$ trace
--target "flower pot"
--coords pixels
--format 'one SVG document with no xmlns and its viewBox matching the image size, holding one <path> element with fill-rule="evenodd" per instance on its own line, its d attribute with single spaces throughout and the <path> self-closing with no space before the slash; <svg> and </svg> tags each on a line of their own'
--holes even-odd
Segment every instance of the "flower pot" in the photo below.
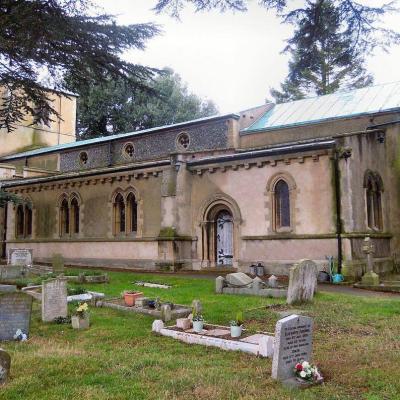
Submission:
<svg viewBox="0 0 400 400">
<path fill-rule="evenodd" d="M 203 329 L 204 321 L 193 321 L 193 330 L 198 333 L 201 333 Z"/>
<path fill-rule="evenodd" d="M 134 306 L 136 298 L 143 297 L 143 293 L 141 292 L 125 292 L 124 295 L 124 300 L 126 305 L 129 306 Z"/>
<path fill-rule="evenodd" d="M 78 316 L 72 316 L 71 318 L 72 328 L 75 329 L 85 329 L 89 328 L 90 323 L 89 320 L 89 316 L 87 313 L 84 317 Z"/>
<path fill-rule="evenodd" d="M 231 337 L 234 338 L 240 337 L 242 333 L 242 326 L 232 326 L 230 327 L 231 331 Z"/>
</svg>

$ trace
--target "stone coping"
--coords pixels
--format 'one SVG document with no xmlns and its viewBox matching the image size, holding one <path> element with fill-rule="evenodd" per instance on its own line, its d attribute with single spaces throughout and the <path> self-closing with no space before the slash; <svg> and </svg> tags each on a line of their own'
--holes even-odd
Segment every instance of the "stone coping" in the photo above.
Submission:
<svg viewBox="0 0 400 400">
<path fill-rule="evenodd" d="M 109 299 L 97 301 L 96 306 L 99 307 L 105 307 L 119 310 L 134 313 L 138 313 L 148 315 L 157 318 L 161 318 L 161 310 L 153 309 L 146 307 L 130 306 L 126 306 L 123 299 L 119 298 L 113 298 Z M 171 310 L 171 315 L 172 319 L 180 318 L 184 318 L 188 316 L 192 312 L 191 307 L 183 305 L 178 304 L 174 304 L 174 306 Z"/>
<path fill-rule="evenodd" d="M 154 321 L 152 330 L 156 333 L 165 336 L 190 344 L 196 344 L 214 347 L 229 351 L 241 351 L 250 354 L 262 357 L 272 357 L 274 352 L 274 336 L 266 333 L 257 333 L 253 335 L 249 335 L 237 339 L 213 336 L 207 332 L 211 330 L 225 330 L 229 331 L 230 327 L 209 324 L 205 324 L 203 331 L 200 333 L 196 333 L 191 329 L 184 331 L 174 326 L 166 326 L 160 321 Z"/>
</svg>

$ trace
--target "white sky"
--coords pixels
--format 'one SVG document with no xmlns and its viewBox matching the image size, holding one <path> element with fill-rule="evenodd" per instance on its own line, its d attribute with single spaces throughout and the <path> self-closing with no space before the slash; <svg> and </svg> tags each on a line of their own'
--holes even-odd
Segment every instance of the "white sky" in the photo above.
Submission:
<svg viewBox="0 0 400 400">
<path fill-rule="evenodd" d="M 192 92 L 204 98 L 213 100 L 217 105 L 221 113 L 234 112 L 262 104 L 269 95 L 269 88 L 273 87 L 277 88 L 287 74 L 288 56 L 281 54 L 286 39 L 290 37 L 293 28 L 287 25 L 282 25 L 272 10 L 268 12 L 254 2 L 250 4 L 248 12 L 242 13 L 227 12 L 222 14 L 216 11 L 200 13 L 194 13 L 192 8 L 188 6 L 181 15 L 181 22 L 166 15 L 156 15 L 151 9 L 157 0 L 94 0 L 108 13 L 116 15 L 119 24 L 129 24 L 153 22 L 162 26 L 163 34 L 149 40 L 145 51 L 130 51 L 125 55 L 129 61 L 159 68 L 170 67 L 182 77 Z M 380 51 L 368 59 L 367 69 L 375 76 L 375 83 L 400 81 L 400 46 L 391 48 L 389 55 Z M 390 16 L 385 21 L 389 26 L 398 27 L 399 16 Z M 367 0 L 363 3 L 377 3 Z"/>
</svg>

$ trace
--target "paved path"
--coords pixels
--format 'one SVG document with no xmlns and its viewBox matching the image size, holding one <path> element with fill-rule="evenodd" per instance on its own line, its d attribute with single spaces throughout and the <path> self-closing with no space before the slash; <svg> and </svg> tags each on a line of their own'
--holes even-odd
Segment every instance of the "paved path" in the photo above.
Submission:
<svg viewBox="0 0 400 400">
<path fill-rule="evenodd" d="M 340 293 L 357 296 L 372 297 L 396 297 L 400 299 L 400 293 L 379 292 L 375 291 L 360 289 L 349 286 L 322 284 L 318 285 L 318 290 L 322 292 Z"/>
</svg>

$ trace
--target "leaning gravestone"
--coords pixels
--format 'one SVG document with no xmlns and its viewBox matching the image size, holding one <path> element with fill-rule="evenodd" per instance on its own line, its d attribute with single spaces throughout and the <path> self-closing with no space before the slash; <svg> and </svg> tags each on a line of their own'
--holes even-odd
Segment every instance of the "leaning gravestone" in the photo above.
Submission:
<svg viewBox="0 0 400 400">
<path fill-rule="evenodd" d="M 312 350 L 313 321 L 310 317 L 295 315 L 291 315 L 278 321 L 276 325 L 273 360 L 272 365 L 272 378 L 283 381 L 289 379 L 294 378 L 294 368 L 296 364 L 305 361 L 311 362 Z"/>
<path fill-rule="evenodd" d="M 7 352 L 0 348 L 0 385 L 4 384 L 7 380 L 9 373 L 11 365 L 11 358 L 9 354 Z"/>
<path fill-rule="evenodd" d="M 49 322 L 53 321 L 56 317 L 67 317 L 68 312 L 67 299 L 67 278 L 57 278 L 44 281 L 42 284 L 42 321 Z"/>
<path fill-rule="evenodd" d="M 15 265 L 31 265 L 33 260 L 33 249 L 9 249 L 8 258 L 8 264 Z"/>
<path fill-rule="evenodd" d="M 253 283 L 253 279 L 244 273 L 240 272 L 236 273 L 233 273 L 226 275 L 226 280 L 228 284 L 232 286 L 236 286 L 240 287 L 250 285 Z"/>
<path fill-rule="evenodd" d="M 9 293 L 6 292 L 2 293 L 0 291 L 0 340 L 13 340 L 18 329 L 28 336 L 29 331 L 32 303 L 32 297 L 27 294 L 21 292 Z"/>
<path fill-rule="evenodd" d="M 290 304 L 312 300 L 317 287 L 317 280 L 318 270 L 317 266 L 313 261 L 309 260 L 302 260 L 296 264 L 290 269 L 289 280 L 289 284 L 287 298 L 287 303 Z"/>
</svg>

